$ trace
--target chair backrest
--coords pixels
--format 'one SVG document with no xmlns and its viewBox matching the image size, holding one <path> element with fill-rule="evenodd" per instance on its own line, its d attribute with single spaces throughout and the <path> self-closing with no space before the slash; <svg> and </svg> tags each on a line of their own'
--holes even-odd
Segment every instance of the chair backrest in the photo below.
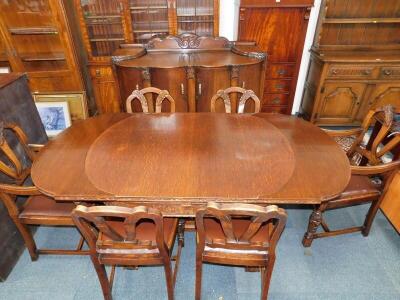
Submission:
<svg viewBox="0 0 400 300">
<path fill-rule="evenodd" d="M 168 256 L 167 246 L 165 244 L 163 232 L 163 218 L 161 213 L 156 209 L 140 206 L 133 208 L 113 206 L 95 206 L 87 207 L 79 205 L 72 211 L 72 218 L 87 242 L 92 253 L 98 253 L 97 242 L 100 235 L 106 235 L 109 239 L 105 247 L 110 250 L 110 253 L 119 254 L 140 254 L 147 253 L 148 250 L 158 250 L 160 254 Z M 149 240 L 139 240 L 136 234 L 136 228 L 140 222 L 145 220 L 154 223 L 155 241 Z M 115 224 L 123 228 L 124 235 L 115 230 Z"/>
<path fill-rule="evenodd" d="M 374 109 L 369 111 L 362 125 L 362 132 L 358 135 L 347 153 L 348 156 L 353 163 L 363 165 L 378 165 L 382 163 L 382 159 L 385 155 L 395 151 L 400 151 L 400 133 L 397 128 L 398 124 L 395 120 L 395 110 L 393 106 L 388 105 L 381 108 Z M 367 144 L 363 146 L 363 142 L 367 136 L 368 140 Z M 372 133 L 369 131 L 372 126 Z"/>
<path fill-rule="evenodd" d="M 29 148 L 28 143 L 28 138 L 20 127 L 15 124 L 11 123 L 6 123 L 0 122 L 0 149 L 2 153 L 0 157 L 0 172 L 1 172 L 9 177 L 14 180 L 16 184 L 21 184 L 26 178 L 30 173 L 30 167 L 25 166 L 24 162 L 21 159 L 21 155 L 16 152 L 17 147 L 22 147 L 29 160 L 33 161 L 34 157 L 33 151 Z M 13 141 L 17 145 L 10 145 Z"/>
<path fill-rule="evenodd" d="M 199 244 L 202 250 L 206 246 L 213 248 L 221 248 L 235 250 L 251 250 L 268 251 L 268 253 L 274 254 L 276 245 L 278 241 L 286 223 L 287 215 L 284 210 L 274 205 L 265 207 L 249 204 L 220 204 L 213 202 L 209 202 L 206 208 L 198 210 L 196 214 L 196 222 Z M 213 218 L 219 222 L 223 231 L 224 239 L 212 240 L 207 236 L 207 230 L 204 225 L 204 218 Z M 240 236 L 236 236 L 232 221 L 233 218 L 247 218 L 251 221 L 248 227 Z M 263 226 L 268 226 L 269 238 L 267 243 L 252 242 L 252 239 Z"/>
<path fill-rule="evenodd" d="M 224 90 L 220 90 L 212 97 L 211 102 L 211 112 L 216 112 L 216 103 L 218 99 L 222 99 L 224 103 L 226 113 L 232 113 L 232 105 L 230 97 L 230 94 L 235 93 L 242 94 L 239 100 L 237 112 L 240 113 L 244 113 L 246 102 L 250 99 L 254 101 L 254 113 L 260 112 L 260 108 L 261 104 L 259 99 L 256 95 L 253 90 L 246 90 L 240 87 L 231 87 Z"/>
<path fill-rule="evenodd" d="M 170 112 L 175 112 L 175 102 L 174 100 L 167 90 L 161 90 L 157 88 L 153 87 L 149 87 L 141 90 L 134 90 L 131 95 L 127 98 L 126 103 L 126 110 L 129 114 L 133 112 L 132 107 L 132 100 L 139 99 L 143 112 L 146 113 L 152 112 L 161 113 L 162 109 L 162 104 L 164 100 L 169 101 L 170 105 Z M 153 94 L 157 95 L 155 102 L 155 110 L 153 104 Z"/>
</svg>

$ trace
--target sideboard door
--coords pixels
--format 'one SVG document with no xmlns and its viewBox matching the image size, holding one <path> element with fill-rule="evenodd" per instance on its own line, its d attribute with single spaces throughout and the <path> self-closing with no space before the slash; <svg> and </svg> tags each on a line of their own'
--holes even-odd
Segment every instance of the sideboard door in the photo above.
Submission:
<svg viewBox="0 0 400 300">
<path fill-rule="evenodd" d="M 176 112 L 188 112 L 188 88 L 187 77 L 185 68 L 155 68 L 151 70 L 151 85 L 160 89 L 168 91 L 175 101 L 176 108 Z M 164 101 L 162 111 L 169 111 L 169 103 L 166 101 Z"/>
<path fill-rule="evenodd" d="M 261 101 L 263 97 L 263 92 L 260 86 L 260 80 L 253 80 L 256 78 L 261 78 L 263 70 L 262 68 L 262 64 L 256 64 L 250 65 L 240 66 L 239 73 L 238 86 L 246 89 L 254 91 Z M 244 112 L 248 113 L 254 112 L 254 101 L 247 101 Z"/>
<path fill-rule="evenodd" d="M 197 67 L 196 70 L 196 104 L 197 112 L 210 112 L 210 108 L 211 98 L 216 94 L 218 90 L 227 88 L 231 86 L 231 76 L 230 67 L 209 68 L 203 67 Z M 217 112 L 225 112 L 224 106 L 222 100 L 217 102 L 216 109 Z"/>
<path fill-rule="evenodd" d="M 369 100 L 369 104 L 371 105 L 371 109 L 377 108 L 385 105 L 390 104 L 394 105 L 400 111 L 400 83 L 396 82 L 392 83 L 387 83 L 377 84 Z"/>
<path fill-rule="evenodd" d="M 321 124 L 342 123 L 352 123 L 356 117 L 366 89 L 368 84 L 356 83 L 327 83 L 322 89 L 319 108 L 316 122 Z"/>
</svg>

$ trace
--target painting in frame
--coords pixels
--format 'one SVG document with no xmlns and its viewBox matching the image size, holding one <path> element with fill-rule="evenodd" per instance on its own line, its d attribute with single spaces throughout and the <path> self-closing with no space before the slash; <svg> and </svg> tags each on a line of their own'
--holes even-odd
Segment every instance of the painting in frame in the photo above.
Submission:
<svg viewBox="0 0 400 300">
<path fill-rule="evenodd" d="M 37 102 L 36 105 L 39 115 L 44 126 L 46 132 L 49 137 L 53 137 L 55 136 L 71 125 L 71 119 L 68 105 L 68 101 L 61 101 L 59 102 Z"/>
</svg>

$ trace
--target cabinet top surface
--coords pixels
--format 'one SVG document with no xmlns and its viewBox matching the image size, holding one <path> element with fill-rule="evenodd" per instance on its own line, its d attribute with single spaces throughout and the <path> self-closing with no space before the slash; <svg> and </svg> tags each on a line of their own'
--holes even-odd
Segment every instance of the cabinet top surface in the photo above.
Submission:
<svg viewBox="0 0 400 300">
<path fill-rule="evenodd" d="M 313 6 L 314 4 L 314 0 L 282 0 L 278 1 L 274 0 L 241 0 L 240 5 L 242 7 L 283 7 L 287 6 L 292 7 L 304 7 Z"/>
<path fill-rule="evenodd" d="M 24 73 L 11 73 L 7 74 L 0 74 L 0 89 L 4 87 L 13 82 L 19 78 L 25 75 Z"/>
<path fill-rule="evenodd" d="M 205 51 L 191 52 L 149 52 L 140 57 L 121 61 L 116 61 L 115 64 L 122 67 L 148 67 L 169 68 L 190 66 L 207 67 L 218 67 L 236 65 L 249 65 L 261 62 L 263 59 L 236 54 L 229 50 L 211 51 L 203 50 Z"/>
<path fill-rule="evenodd" d="M 337 144 L 319 128 L 298 118 L 274 114 L 221 114 L 213 113 L 131 114 L 121 113 L 103 115 L 74 124 L 46 146 L 32 167 L 32 177 L 35 184 L 41 191 L 58 199 L 70 200 L 89 199 L 132 201 L 139 199 L 161 199 L 168 202 L 178 199 L 206 202 L 213 198 L 222 201 L 234 201 L 240 199 L 245 202 L 260 203 L 274 202 L 281 203 L 317 203 L 336 196 L 344 189 L 350 179 L 350 167 L 347 157 Z"/>
<path fill-rule="evenodd" d="M 373 62 L 377 63 L 384 62 L 400 62 L 400 50 L 376 51 L 358 51 L 354 50 L 350 51 L 333 51 L 326 50 L 322 51 L 317 49 L 314 49 L 310 51 L 316 56 L 323 61 L 348 62 L 369 62 L 369 63 Z"/>
</svg>

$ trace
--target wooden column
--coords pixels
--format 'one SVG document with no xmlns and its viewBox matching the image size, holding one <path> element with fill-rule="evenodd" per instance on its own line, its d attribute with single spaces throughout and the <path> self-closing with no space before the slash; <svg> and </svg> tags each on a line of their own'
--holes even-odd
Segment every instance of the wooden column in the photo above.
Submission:
<svg viewBox="0 0 400 300">
<path fill-rule="evenodd" d="M 230 83 L 231 87 L 238 87 L 239 85 L 239 72 L 240 70 L 238 66 L 232 66 L 231 69 L 231 78 Z M 236 93 L 232 93 L 230 97 L 231 99 L 232 112 L 237 112 L 237 106 L 238 98 Z"/>
<path fill-rule="evenodd" d="M 142 70 L 143 88 L 146 88 L 151 87 L 151 79 L 150 70 L 149 68 L 145 68 Z M 153 113 L 155 111 L 154 108 L 153 95 L 150 93 L 149 93 L 145 95 L 148 105 L 149 113 Z"/>
<path fill-rule="evenodd" d="M 188 97 L 188 104 L 189 112 L 196 112 L 196 88 L 195 71 L 194 67 L 187 67 L 186 69 L 187 75 L 187 79 L 188 85 L 187 83 L 188 89 L 187 93 Z"/>
</svg>

